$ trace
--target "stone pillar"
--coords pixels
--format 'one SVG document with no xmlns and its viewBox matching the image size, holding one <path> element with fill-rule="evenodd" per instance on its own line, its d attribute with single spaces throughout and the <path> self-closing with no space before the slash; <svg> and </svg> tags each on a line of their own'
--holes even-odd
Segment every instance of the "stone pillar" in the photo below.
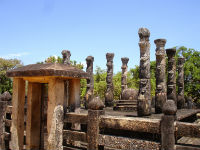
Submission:
<svg viewBox="0 0 200 150">
<path fill-rule="evenodd" d="M 52 78 L 49 80 L 48 89 L 48 100 L 47 117 L 47 128 L 48 136 L 48 141 L 47 146 L 48 144 L 48 149 L 51 149 L 52 141 L 50 140 L 49 139 L 51 139 L 52 135 L 58 128 L 56 128 L 58 122 L 58 124 L 62 124 L 62 121 L 60 119 L 56 119 L 55 116 L 57 116 L 56 110 L 60 105 L 63 106 L 64 100 L 64 81 L 59 79 L 60 78 Z M 62 132 L 62 129 L 61 131 L 58 132 Z M 58 137 L 59 139 L 61 138 L 59 137 Z M 58 113 L 59 114 L 60 110 Z"/>
<path fill-rule="evenodd" d="M 125 89 L 127 89 L 127 72 L 128 74 L 127 70 L 128 72 L 128 68 L 127 64 L 129 60 L 130 59 L 126 57 L 122 57 L 124 58 L 121 58 L 122 64 L 122 68 L 121 66 L 122 71 L 121 80 L 121 96 L 122 98 L 122 94 Z"/>
<path fill-rule="evenodd" d="M 110 107 L 113 106 L 113 101 L 114 97 L 113 90 L 114 90 L 112 78 L 113 76 L 113 61 L 114 53 L 107 53 L 106 56 L 107 62 L 106 66 L 107 64 L 107 78 L 106 76 L 107 87 L 105 95 L 105 103 L 106 107 Z"/>
<path fill-rule="evenodd" d="M 70 65 L 71 64 L 70 59 L 71 54 L 69 50 L 64 50 L 62 51 L 63 59 L 63 64 Z"/>
<path fill-rule="evenodd" d="M 89 110 L 88 111 L 88 117 L 87 134 L 88 148 L 86 149 L 91 150 L 98 150 L 98 143 L 99 129 L 100 115 L 104 115 L 105 113 L 104 109 L 102 108 L 104 108 L 104 104 L 103 103 L 99 97 L 94 98 L 92 101 L 91 100 L 88 106 Z"/>
<path fill-rule="evenodd" d="M 138 116 L 143 116 L 152 114 L 151 113 L 151 94 L 150 75 L 150 46 L 149 39 L 150 33 L 148 29 L 146 28 L 140 28 L 138 32 L 140 40 L 139 42 L 140 50 L 140 69 L 139 73 L 140 81 L 138 98 L 137 107 Z"/>
<path fill-rule="evenodd" d="M 12 103 L 13 107 L 12 108 L 12 117 L 11 134 L 11 149 L 14 150 L 21 150 L 23 149 L 24 135 L 24 111 L 25 93 L 25 82 L 23 79 L 19 78 L 14 78 L 13 81 L 13 92 Z"/>
<path fill-rule="evenodd" d="M 39 149 L 40 145 L 40 139 L 41 117 L 41 88 L 42 90 L 41 85 L 40 83 L 33 83 L 29 82 L 28 85 L 27 105 L 27 111 L 26 128 L 26 148 L 29 149 Z"/>
<path fill-rule="evenodd" d="M 48 137 L 48 141 L 47 150 L 63 150 L 63 135 L 64 115 L 63 105 L 59 105 L 55 107 L 52 118 L 51 129 Z"/>
<path fill-rule="evenodd" d="M 166 39 L 158 39 L 153 42 L 156 44 L 156 84 L 155 101 L 155 112 L 158 113 L 162 113 L 162 108 L 167 99 L 166 79 L 166 65 L 165 52 L 165 48 L 164 48 L 166 43 Z"/>
<path fill-rule="evenodd" d="M 166 51 L 168 58 L 168 74 L 167 89 L 167 99 L 171 99 L 174 100 L 174 101 L 177 106 L 176 91 L 176 62 L 175 58 L 176 50 L 175 48 L 170 48 L 172 49 L 167 49 Z"/>
<path fill-rule="evenodd" d="M 185 104 L 184 91 L 184 65 L 185 59 L 184 57 L 180 57 L 179 59 L 178 57 L 178 80 L 177 78 L 178 89 L 177 104 L 178 109 L 184 108 Z"/>
<path fill-rule="evenodd" d="M 93 75 L 93 65 L 94 57 L 92 56 L 88 56 L 86 59 L 87 66 L 86 71 L 89 75 L 90 77 L 91 78 L 87 79 L 87 86 L 85 98 L 85 107 L 87 110 L 89 102 L 93 99 L 94 82 Z"/>
<path fill-rule="evenodd" d="M 5 130 L 4 122 L 4 118 L 6 109 L 8 106 L 9 105 L 11 105 L 11 101 L 12 97 L 9 92 L 5 91 L 7 92 L 5 92 L 1 95 L 0 93 L 0 149 L 6 149 L 5 147 L 4 134 L 3 134 Z"/>
<path fill-rule="evenodd" d="M 69 106 L 68 102 L 69 100 L 69 80 L 66 80 L 64 83 L 64 92 L 65 90 L 64 95 L 64 111 L 66 111 L 68 105 Z M 71 65 L 70 58 L 71 54 L 69 50 L 63 50 L 62 53 L 61 52 L 63 58 L 62 63 L 69 66 Z"/>
<path fill-rule="evenodd" d="M 163 111 L 164 115 L 162 116 L 161 123 L 161 150 L 175 150 L 175 134 L 174 136 L 175 128 L 174 123 L 176 116 L 177 108 L 174 102 L 174 100 L 166 100 L 168 101 L 164 104 L 163 109 Z"/>
</svg>

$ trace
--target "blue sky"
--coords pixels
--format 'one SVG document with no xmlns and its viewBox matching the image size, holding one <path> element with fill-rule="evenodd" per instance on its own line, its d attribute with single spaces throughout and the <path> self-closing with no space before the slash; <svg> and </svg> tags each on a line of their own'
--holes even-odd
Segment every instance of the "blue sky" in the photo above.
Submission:
<svg viewBox="0 0 200 150">
<path fill-rule="evenodd" d="M 170 48 L 176 46 L 184 46 L 198 50 L 200 49 L 200 8 L 200 0 L 0 0 L 0 57 L 7 58 L 19 58 L 25 65 L 35 63 L 39 61 L 43 61 L 48 57 L 54 55 L 61 56 L 62 49 L 67 49 L 71 51 L 71 59 L 80 62 L 85 62 L 85 58 L 90 55 L 94 56 L 94 67 L 99 66 L 106 70 L 106 53 L 111 52 L 115 53 L 114 62 L 114 72 L 121 71 L 121 57 L 129 57 L 129 68 L 133 68 L 135 65 L 139 65 L 139 48 L 138 43 L 139 39 L 137 30 L 141 27 L 145 27 L 149 29 L 151 33 L 150 39 L 151 47 L 151 60 L 155 60 L 155 47 L 154 40 L 158 38 L 163 38 L 167 39 L 166 48 Z"/>
</svg>

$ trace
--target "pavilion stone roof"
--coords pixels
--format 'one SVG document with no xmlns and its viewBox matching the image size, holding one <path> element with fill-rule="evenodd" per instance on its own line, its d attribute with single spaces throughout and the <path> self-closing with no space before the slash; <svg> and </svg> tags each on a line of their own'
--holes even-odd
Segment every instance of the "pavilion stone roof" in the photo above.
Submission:
<svg viewBox="0 0 200 150">
<path fill-rule="evenodd" d="M 64 65 L 66 64 L 52 63 L 48 63 L 46 64 L 33 64 L 25 66 L 20 67 L 12 70 L 7 71 L 7 73 L 6 73 L 8 77 L 31 77 L 48 76 L 55 76 L 73 78 L 83 78 L 88 79 L 89 77 L 88 73 L 87 73 L 80 69 L 70 66 Z"/>
</svg>

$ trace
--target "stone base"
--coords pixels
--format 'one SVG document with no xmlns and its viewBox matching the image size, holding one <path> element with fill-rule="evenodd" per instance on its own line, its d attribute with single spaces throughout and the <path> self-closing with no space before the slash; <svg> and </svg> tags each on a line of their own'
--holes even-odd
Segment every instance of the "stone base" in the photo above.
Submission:
<svg viewBox="0 0 200 150">
<path fill-rule="evenodd" d="M 105 101 L 105 107 L 113 107 L 113 102 L 111 102 Z"/>
<path fill-rule="evenodd" d="M 137 110 L 137 106 L 116 106 L 112 108 L 114 109 L 112 110 L 116 111 L 120 111 L 129 112 L 136 111 Z"/>
<path fill-rule="evenodd" d="M 119 111 L 130 112 L 138 110 L 137 109 L 137 100 L 120 100 L 118 101 L 117 102 L 115 107 L 113 107 L 114 112 L 115 111 Z"/>
</svg>

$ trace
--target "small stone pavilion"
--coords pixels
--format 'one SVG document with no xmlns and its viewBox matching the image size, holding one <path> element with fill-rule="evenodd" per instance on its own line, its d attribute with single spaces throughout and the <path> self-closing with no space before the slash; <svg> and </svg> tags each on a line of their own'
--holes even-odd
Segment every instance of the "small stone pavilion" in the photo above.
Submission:
<svg viewBox="0 0 200 150">
<path fill-rule="evenodd" d="M 13 104 L 12 115 L 11 140 L 12 149 L 23 149 L 24 133 L 24 115 L 25 93 L 25 81 L 28 81 L 27 107 L 26 128 L 26 149 L 41 149 L 39 148 L 41 141 L 41 113 L 42 109 L 41 104 L 41 98 L 43 94 L 42 87 L 43 83 L 48 84 L 48 97 L 47 120 L 47 130 L 48 138 L 52 129 L 51 127 L 54 110 L 58 105 L 70 107 L 72 111 L 76 111 L 76 109 L 80 107 L 80 79 L 83 78 L 88 79 L 89 77 L 87 73 L 81 70 L 71 66 L 63 64 L 53 63 L 49 63 L 45 64 L 34 64 L 21 67 L 7 72 L 7 77 L 13 77 L 13 93 L 12 106 Z M 67 97 L 65 90 L 65 82 L 68 81 L 69 83 L 68 91 L 69 95 Z"/>
</svg>

